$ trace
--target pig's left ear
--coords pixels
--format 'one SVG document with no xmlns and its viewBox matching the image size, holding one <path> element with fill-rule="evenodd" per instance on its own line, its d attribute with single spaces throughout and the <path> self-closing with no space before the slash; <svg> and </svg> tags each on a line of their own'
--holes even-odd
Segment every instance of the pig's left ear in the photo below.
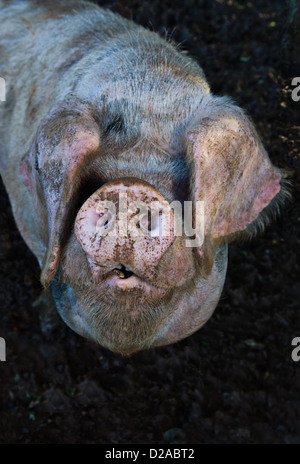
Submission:
<svg viewBox="0 0 300 464">
<path fill-rule="evenodd" d="M 279 192 L 281 176 L 280 170 L 273 166 L 257 134 L 253 125 L 241 109 L 236 106 L 226 97 L 208 97 L 201 110 L 201 115 L 193 119 L 187 129 L 187 148 L 188 158 L 193 171 L 193 199 L 204 201 L 204 243 L 213 246 L 223 242 L 230 241 L 243 231 L 254 231 L 253 223 L 260 225 L 261 214 Z"/>
<path fill-rule="evenodd" d="M 74 99 L 62 103 L 50 113 L 40 126 L 34 141 L 29 151 L 22 160 L 20 166 L 24 181 L 32 197 L 39 229 L 45 229 L 41 235 L 45 237 L 47 251 L 43 259 L 41 277 L 42 285 L 47 286 L 54 276 L 58 266 L 65 223 L 74 191 L 77 187 L 78 181 L 78 174 L 91 154 L 95 152 L 99 146 L 99 127 L 91 109 L 86 105 Z"/>
</svg>

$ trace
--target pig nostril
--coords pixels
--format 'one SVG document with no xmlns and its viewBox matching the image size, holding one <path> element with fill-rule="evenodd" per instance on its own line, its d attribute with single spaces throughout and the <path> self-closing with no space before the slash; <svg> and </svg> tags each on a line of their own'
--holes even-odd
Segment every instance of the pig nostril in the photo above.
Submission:
<svg viewBox="0 0 300 464">
<path fill-rule="evenodd" d="M 159 236 L 161 220 L 162 212 L 162 210 L 161 210 L 155 214 L 146 213 L 146 214 L 141 215 L 139 219 L 139 224 L 138 222 L 137 227 L 141 227 L 153 236 Z"/>
<path fill-rule="evenodd" d="M 139 219 L 139 224 L 138 222 L 137 226 L 141 227 L 146 230 L 150 232 L 151 230 L 151 216 L 147 213 L 142 215 L 141 215 Z"/>
<path fill-rule="evenodd" d="M 98 231 L 105 229 L 107 229 L 114 217 L 112 213 L 106 207 L 106 209 L 98 215 L 100 216 L 96 224 L 96 227 Z"/>
</svg>

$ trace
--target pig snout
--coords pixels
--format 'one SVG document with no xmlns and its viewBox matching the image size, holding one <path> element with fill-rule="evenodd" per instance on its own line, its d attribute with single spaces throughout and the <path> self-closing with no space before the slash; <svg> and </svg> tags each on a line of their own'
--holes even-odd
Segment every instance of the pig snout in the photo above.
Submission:
<svg viewBox="0 0 300 464">
<path fill-rule="evenodd" d="M 148 279 L 153 278 L 156 268 L 162 257 L 174 241 L 175 237 L 175 221 L 174 214 L 165 198 L 151 185 L 136 179 L 129 179 L 107 183 L 90 196 L 80 209 L 75 220 L 75 231 L 76 237 L 88 258 L 92 273 L 96 275 L 100 269 L 104 272 L 114 271 L 120 279 L 127 279 L 133 275 Z"/>
</svg>

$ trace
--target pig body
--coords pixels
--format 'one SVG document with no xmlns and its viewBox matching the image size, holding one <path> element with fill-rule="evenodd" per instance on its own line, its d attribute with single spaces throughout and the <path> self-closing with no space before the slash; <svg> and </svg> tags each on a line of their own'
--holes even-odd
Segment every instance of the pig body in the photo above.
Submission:
<svg viewBox="0 0 300 464">
<path fill-rule="evenodd" d="M 9 196 L 17 225 L 24 239 L 39 261 L 42 285 L 50 288 L 60 315 L 72 329 L 112 350 L 125 354 L 155 346 L 172 343 L 198 330 L 211 316 L 221 295 L 226 272 L 228 242 L 243 235 L 252 234 L 268 220 L 268 211 L 279 198 L 281 174 L 271 163 L 249 119 L 230 99 L 213 96 L 198 64 L 167 41 L 137 25 L 91 3 L 78 1 L 28 2 L 0 1 L 0 75 L 6 80 L 6 102 L 0 102 L 0 160 L 1 174 Z M 150 198 L 171 203 L 193 202 L 193 222 L 196 218 L 194 205 L 201 200 L 204 204 L 204 231 L 202 240 L 195 241 L 196 246 L 186 246 L 187 233 L 162 239 L 150 233 L 138 239 L 131 234 L 111 238 L 99 237 L 100 201 L 108 198 L 119 207 L 116 192 L 123 192 L 129 198 L 144 198 L 147 207 Z"/>
</svg>

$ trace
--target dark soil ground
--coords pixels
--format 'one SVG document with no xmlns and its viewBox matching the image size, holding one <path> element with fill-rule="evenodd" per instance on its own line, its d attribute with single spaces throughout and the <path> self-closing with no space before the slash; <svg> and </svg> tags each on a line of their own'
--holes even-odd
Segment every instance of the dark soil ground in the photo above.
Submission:
<svg viewBox="0 0 300 464">
<path fill-rule="evenodd" d="M 280 219 L 261 236 L 250 243 L 238 243 L 230 246 L 228 275 L 222 298 L 212 318 L 199 332 L 175 345 L 136 354 L 129 358 L 114 354 L 83 339 L 61 324 L 59 330 L 49 334 L 41 329 L 41 305 L 34 305 L 41 290 L 38 265 L 16 230 L 5 191 L 1 186 L 0 279 L 0 336 L 5 338 L 7 346 L 7 361 L 0 364 L 0 443 L 102 444 L 225 443 L 300 443 L 300 362 L 293 362 L 291 342 L 294 337 L 300 337 L 300 265 L 299 150 L 300 102 L 293 102 L 291 96 L 291 80 L 294 76 L 289 63 L 290 49 L 284 49 L 286 16 L 284 0 L 245 1 L 223 0 L 149 1 L 131 0 L 127 2 L 106 1 L 105 6 L 163 34 L 165 30 L 200 62 L 215 93 L 232 96 L 253 118 L 274 164 L 287 169 L 294 183 L 294 200 L 284 208 Z"/>
</svg>

